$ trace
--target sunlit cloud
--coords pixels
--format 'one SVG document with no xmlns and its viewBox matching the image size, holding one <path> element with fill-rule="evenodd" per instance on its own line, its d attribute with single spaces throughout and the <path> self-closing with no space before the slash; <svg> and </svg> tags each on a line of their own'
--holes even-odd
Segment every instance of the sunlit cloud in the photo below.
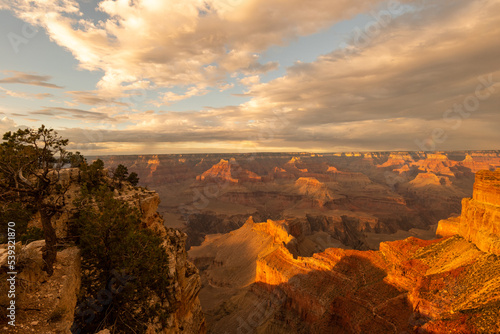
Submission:
<svg viewBox="0 0 500 334">
<path fill-rule="evenodd" d="M 105 113 L 85 110 L 74 108 L 52 107 L 46 107 L 40 110 L 29 112 L 30 115 L 34 115 L 55 116 L 60 118 L 77 119 L 84 121 L 100 121 L 115 122 L 115 119 L 110 117 Z"/>
<path fill-rule="evenodd" d="M 99 90 L 116 97 L 127 89 L 128 84 L 145 79 L 149 80 L 157 87 L 200 85 L 215 86 L 225 81 L 227 75 L 236 72 L 251 74 L 263 73 L 277 68 L 277 62 L 261 63 L 259 53 L 274 45 L 282 45 L 296 37 L 316 32 L 342 19 L 346 19 L 379 2 L 374 0 L 357 1 L 355 5 L 350 1 L 317 0 L 312 6 L 300 0 L 292 0 L 285 3 L 278 0 L 217 0 L 201 1 L 197 0 L 175 1 L 116 1 L 106 0 L 99 3 L 98 9 L 109 17 L 105 20 L 96 22 L 83 16 L 76 1 L 66 0 L 57 2 L 18 0 L 10 2 L 10 7 L 22 19 L 34 25 L 44 27 L 54 41 L 71 52 L 78 61 L 81 68 L 89 70 L 103 70 L 104 74 L 97 86 Z"/>
<path fill-rule="evenodd" d="M 125 106 L 127 105 L 126 103 L 115 100 L 117 99 L 106 97 L 101 97 L 98 92 L 94 91 L 68 91 L 65 93 L 70 95 L 75 104 L 98 105 L 102 105 L 113 104 Z"/>
<path fill-rule="evenodd" d="M 6 89 L 2 87 L 0 87 L 0 98 L 7 96 L 24 99 L 43 99 L 53 97 L 53 95 L 49 93 L 34 93 L 18 92 Z"/>
<path fill-rule="evenodd" d="M 66 0 L 56 2 L 18 0 L 11 2 L 11 9 L 23 20 L 45 29 L 52 40 L 69 51 L 77 61 L 80 69 L 100 74 L 94 90 L 83 91 L 72 89 L 67 91 L 66 108 L 47 106 L 27 113 L 48 119 L 66 119 L 96 125 L 85 132 L 100 135 L 87 137 L 73 128 L 64 130 L 74 143 L 93 144 L 92 150 L 140 152 L 141 148 L 164 150 L 241 150 L 305 150 L 309 151 L 419 149 L 415 142 L 427 140 L 434 129 L 441 129 L 447 138 L 438 144 L 440 149 L 491 148 L 500 140 L 500 134 L 492 126 L 500 123 L 498 108 L 500 101 L 500 2 L 496 0 L 472 1 L 460 0 L 428 1 L 333 1 L 271 0 L 101 1 L 97 7 L 102 18 L 98 20 L 82 13 L 77 2 Z M 265 61 L 263 55 L 270 47 L 283 46 L 303 36 L 311 35 L 342 21 L 354 19 L 359 14 L 370 15 L 369 22 L 354 26 L 349 36 L 339 45 L 332 45 L 329 52 L 310 62 L 297 62 L 270 81 L 268 74 L 280 67 L 279 60 Z M 176 106 L 235 88 L 244 102 L 176 112 Z M 49 82 L 52 77 L 10 71 L 0 83 L 17 83 L 55 88 L 62 88 Z M 466 112 L 467 100 L 481 95 L 473 112 Z M 0 95 L 15 97 L 18 93 L 2 89 Z M 48 97 L 29 93 L 25 98 Z"/>
<path fill-rule="evenodd" d="M 0 72 L 7 77 L 0 79 L 0 83 L 5 84 L 19 84 L 32 85 L 51 88 L 63 88 L 63 87 L 47 82 L 53 77 L 46 75 L 40 75 L 9 70 Z"/>
</svg>

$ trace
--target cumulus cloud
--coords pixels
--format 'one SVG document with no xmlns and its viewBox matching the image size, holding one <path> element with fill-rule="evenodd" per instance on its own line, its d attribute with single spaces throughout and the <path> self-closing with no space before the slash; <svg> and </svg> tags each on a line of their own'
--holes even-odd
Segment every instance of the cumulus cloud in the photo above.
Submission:
<svg viewBox="0 0 500 334">
<path fill-rule="evenodd" d="M 152 87 L 170 87 L 176 85 L 197 85 L 216 86 L 225 81 L 227 74 L 235 71 L 247 74 L 261 73 L 277 68 L 277 63 L 260 63 L 258 55 L 272 45 L 282 45 L 299 36 L 310 34 L 341 20 L 349 18 L 380 2 L 376 0 L 362 0 L 355 3 L 348 0 L 316 0 L 313 4 L 299 0 L 207 0 L 163 1 L 155 0 L 121 1 L 103 0 L 97 8 L 109 18 L 96 22 L 82 14 L 76 1 L 64 0 L 55 2 L 40 0 L 16 0 L 10 2 L 10 7 L 23 20 L 46 29 L 51 39 L 69 50 L 80 63 L 80 67 L 89 70 L 101 70 L 105 72 L 98 84 L 99 90 L 115 97 L 130 89 L 133 83 L 142 80 L 150 82 Z"/>
<path fill-rule="evenodd" d="M 5 75 L 10 75 L 12 76 L 0 79 L 0 83 L 13 83 L 31 85 L 46 87 L 51 88 L 63 88 L 63 87 L 47 82 L 53 77 L 45 75 L 39 75 L 21 72 L 19 71 L 3 71 L 2 73 Z"/>
<path fill-rule="evenodd" d="M 6 132 L 10 131 L 14 131 L 17 127 L 17 125 L 13 120 L 9 118 L 4 116 L 5 117 L 0 118 L 0 134 L 2 134 L 2 135 Z"/>
<path fill-rule="evenodd" d="M 255 85 L 260 83 L 260 76 L 258 75 L 254 75 L 252 76 L 247 76 L 241 79 L 240 78 L 240 83 L 245 86 L 250 86 Z"/>
<path fill-rule="evenodd" d="M 83 16 L 76 2 L 69 0 L 55 2 L 18 0 L 13 2 L 17 15 L 31 23 L 44 27 L 52 39 L 72 52 L 83 69 L 104 71 L 95 92 L 70 92 L 75 102 L 98 106 L 90 111 L 67 108 L 45 108 L 34 113 L 99 122 L 128 122 L 123 130 L 85 130 L 84 134 L 94 134 L 91 138 L 73 129 L 65 130 L 72 141 L 99 144 L 101 148 L 138 143 L 171 143 L 185 148 L 191 145 L 218 147 L 233 144 L 236 152 L 240 146 L 247 150 L 307 150 L 311 151 L 421 149 L 419 142 L 427 148 L 446 149 L 479 149 L 498 148 L 500 116 L 497 111 L 500 104 L 500 25 L 500 3 L 496 0 L 400 1 L 411 5 L 404 11 L 377 19 L 376 13 L 370 23 L 355 28 L 341 46 L 309 63 L 299 62 L 287 69 L 286 75 L 268 82 L 261 82 L 262 74 L 277 67 L 276 63 L 260 63 L 260 54 L 271 46 L 285 44 L 294 38 L 316 32 L 334 23 L 373 9 L 380 1 L 283 0 L 129 1 L 102 1 L 98 8 L 109 17 L 97 23 Z M 160 94 L 160 100 L 150 102 L 159 106 L 206 94 L 214 89 L 232 88 L 226 81 L 227 74 L 243 78 L 238 82 L 246 87 L 248 101 L 240 105 L 185 112 L 166 111 L 158 113 L 147 112 L 121 113 L 116 99 L 137 90 L 184 88 L 182 93 L 170 91 Z"/>
</svg>

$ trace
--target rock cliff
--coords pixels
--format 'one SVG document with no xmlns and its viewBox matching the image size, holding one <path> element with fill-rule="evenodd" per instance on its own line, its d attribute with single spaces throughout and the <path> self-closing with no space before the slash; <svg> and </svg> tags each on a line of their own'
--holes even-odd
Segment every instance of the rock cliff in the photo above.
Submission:
<svg viewBox="0 0 500 334">
<path fill-rule="evenodd" d="M 498 196 L 499 172 L 482 171 L 477 174 L 473 199 L 465 199 L 462 216 L 451 219 L 446 223 L 452 228 L 440 224 L 440 230 L 461 234 L 433 240 L 422 240 L 412 237 L 398 241 L 381 243 L 379 251 L 363 251 L 332 248 L 308 256 L 294 255 L 289 246 L 301 234 L 296 231 L 297 225 L 277 222 L 257 223 L 250 221 L 241 228 L 229 234 L 215 236 L 189 252 L 202 269 L 204 277 L 209 277 L 202 289 L 204 307 L 211 314 L 208 319 L 209 333 L 247 332 L 280 334 L 294 333 L 498 333 L 500 329 L 500 281 L 498 277 L 500 267 L 495 238 L 499 236 L 498 223 Z M 241 261 L 233 259 L 239 251 L 249 255 Z M 245 279 L 236 284 L 232 277 L 239 277 L 245 271 Z"/>
<path fill-rule="evenodd" d="M 496 171 L 480 171 L 476 173 L 476 178 L 472 198 L 463 199 L 462 204 L 462 212 L 460 218 L 452 218 L 445 220 L 439 222 L 437 234 L 447 236 L 457 234 L 474 243 L 482 251 L 500 255 L 500 168 Z"/>
<path fill-rule="evenodd" d="M 12 333 L 25 333 L 29 332 L 46 333 L 69 333 L 73 321 L 82 272 L 80 266 L 80 250 L 75 246 L 71 246 L 72 240 L 68 235 L 77 209 L 72 201 L 80 195 L 78 180 L 78 169 L 66 169 L 61 171 L 61 182 L 69 185 L 65 200 L 65 207 L 54 219 L 61 250 L 58 252 L 54 275 L 49 277 L 42 270 L 41 248 L 45 245 L 43 240 L 36 241 L 24 246 L 19 245 L 18 283 L 20 282 L 17 298 L 18 305 L 17 326 Z M 148 333 L 206 333 L 205 320 L 198 297 L 201 286 L 199 271 L 187 258 L 185 247 L 186 234 L 177 230 L 165 227 L 162 216 L 157 212 L 160 199 L 156 192 L 134 187 L 125 182 L 121 188 L 114 191 L 114 198 L 123 200 L 139 211 L 142 225 L 136 228 L 149 228 L 164 239 L 163 244 L 169 258 L 168 278 L 172 283 L 169 289 L 175 300 L 169 300 L 176 305 L 175 312 L 168 315 L 166 328 L 161 329 L 151 323 Z M 0 276 L 4 279 L 7 272 L 7 248 L 0 244 Z M 2 284 L 0 303 L 4 306 L 7 294 L 5 290 L 6 285 Z M 30 221 L 30 226 L 37 226 L 40 220 L 36 216 Z M 6 317 L 2 316 L 1 328 Z"/>
<path fill-rule="evenodd" d="M 69 333 L 74 317 L 74 311 L 81 280 L 80 253 L 78 247 L 70 247 L 58 252 L 53 274 L 50 278 L 43 270 L 42 249 L 46 243 L 43 239 L 23 246 L 19 242 L 16 248 L 17 252 L 17 267 L 16 310 L 16 328 L 6 324 L 6 320 L 5 307 L 10 301 L 8 297 L 8 285 L 3 283 L 0 287 L 0 303 L 2 307 L 0 325 L 4 333 L 26 333 L 30 332 L 43 333 Z M 7 266 L 7 245 L 0 245 L 0 277 L 4 283 L 9 276 Z"/>
</svg>

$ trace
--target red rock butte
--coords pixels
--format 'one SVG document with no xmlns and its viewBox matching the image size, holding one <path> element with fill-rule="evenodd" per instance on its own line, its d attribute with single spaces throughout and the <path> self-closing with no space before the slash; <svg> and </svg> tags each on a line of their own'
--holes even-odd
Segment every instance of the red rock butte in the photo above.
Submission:
<svg viewBox="0 0 500 334">
<path fill-rule="evenodd" d="M 458 234 L 467 240 L 472 242 L 482 251 L 500 255 L 500 169 L 493 171 L 480 171 L 476 173 L 476 178 L 472 198 L 465 198 L 462 202 L 462 212 L 460 217 L 456 217 L 440 221 L 436 234 L 443 236 L 448 236 Z"/>
<path fill-rule="evenodd" d="M 241 167 L 234 159 L 228 160 L 221 159 L 220 162 L 214 165 L 208 170 L 202 174 L 196 177 L 196 181 L 207 181 L 236 183 L 245 182 L 256 182 L 261 181 L 261 177 L 256 174 Z"/>
</svg>

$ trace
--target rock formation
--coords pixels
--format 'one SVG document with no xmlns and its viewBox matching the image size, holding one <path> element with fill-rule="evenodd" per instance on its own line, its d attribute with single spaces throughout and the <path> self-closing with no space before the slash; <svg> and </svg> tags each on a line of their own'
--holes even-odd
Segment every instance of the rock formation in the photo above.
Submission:
<svg viewBox="0 0 500 334">
<path fill-rule="evenodd" d="M 80 252 L 77 247 L 70 247 L 58 252 L 53 274 L 50 278 L 43 270 L 42 249 L 45 244 L 44 239 L 30 243 L 24 246 L 19 242 L 17 246 L 17 268 L 18 274 L 16 280 L 16 327 L 7 324 L 8 319 L 5 314 L 6 308 L 10 301 L 8 297 L 8 284 L 0 284 L 0 302 L 2 306 L 0 327 L 4 333 L 27 333 L 31 332 L 42 333 L 68 333 L 73 322 L 75 308 L 81 279 Z M 0 276 L 3 282 L 9 277 L 7 263 L 7 245 L 0 245 Z"/>
<path fill-rule="evenodd" d="M 290 245 L 298 243 L 299 239 L 291 235 L 295 225 L 278 222 L 256 223 L 249 221 L 241 228 L 228 234 L 209 237 L 202 246 L 193 248 L 189 253 L 201 268 L 204 285 L 201 293 L 202 303 L 209 314 L 208 321 L 209 333 L 239 332 L 274 333 L 448 333 L 496 333 L 500 331 L 499 307 L 500 303 L 500 261 L 498 257 L 497 239 L 500 234 L 498 227 L 500 171 L 494 172 L 482 171 L 477 173 L 473 199 L 464 199 L 462 216 L 440 224 L 440 230 L 458 235 L 427 241 L 411 237 L 404 240 L 381 243 L 379 251 L 364 251 L 330 248 L 309 256 L 302 256 Z M 244 254 L 240 261 L 236 254 Z"/>
<path fill-rule="evenodd" d="M 12 333 L 68 333 L 73 322 L 82 273 L 80 266 L 80 250 L 75 246 L 71 246 L 71 239 L 68 239 L 70 226 L 77 209 L 73 203 L 74 199 L 80 195 L 80 186 L 78 182 L 78 169 L 66 169 L 61 171 L 61 182 L 70 183 L 66 195 L 66 206 L 54 219 L 60 244 L 65 248 L 58 252 L 54 275 L 49 277 L 42 270 L 41 248 L 45 245 L 43 240 L 32 242 L 25 246 L 18 242 L 18 280 L 19 284 L 17 294 L 17 326 Z M 150 324 L 149 333 L 205 333 L 205 321 L 198 296 L 201 286 L 198 269 L 188 260 L 185 248 L 186 234 L 177 230 L 165 227 L 163 219 L 157 211 L 160 199 L 157 193 L 125 183 L 121 188 L 114 191 L 114 198 L 123 200 L 140 212 L 142 225 L 136 228 L 149 228 L 164 239 L 163 245 L 168 255 L 169 278 L 172 282 L 171 291 L 177 306 L 175 312 L 168 315 L 166 328 L 160 329 L 154 324 Z M 8 270 L 7 265 L 7 245 L 0 245 L 0 277 L 5 281 Z M 1 284 L 0 301 L 3 311 L 8 302 L 7 297 L 6 284 Z M 29 226 L 35 226 L 39 224 L 38 218 L 34 217 Z M 4 329 L 6 317 L 2 315 L 0 327 Z"/>
<path fill-rule="evenodd" d="M 229 161 L 223 159 L 218 163 L 202 174 L 195 178 L 199 181 L 207 181 L 223 183 L 227 182 L 230 183 L 253 182 L 261 181 L 261 177 L 254 173 L 241 167 L 234 158 Z"/>
<path fill-rule="evenodd" d="M 473 198 L 467 198 L 462 200 L 462 212 L 460 218 L 452 218 L 440 221 L 438 227 L 437 233 L 443 236 L 447 236 L 457 234 L 474 243 L 482 251 L 500 255 L 500 169 L 494 172 L 490 171 L 480 171 L 476 173 L 476 181 L 474 185 Z"/>
</svg>

